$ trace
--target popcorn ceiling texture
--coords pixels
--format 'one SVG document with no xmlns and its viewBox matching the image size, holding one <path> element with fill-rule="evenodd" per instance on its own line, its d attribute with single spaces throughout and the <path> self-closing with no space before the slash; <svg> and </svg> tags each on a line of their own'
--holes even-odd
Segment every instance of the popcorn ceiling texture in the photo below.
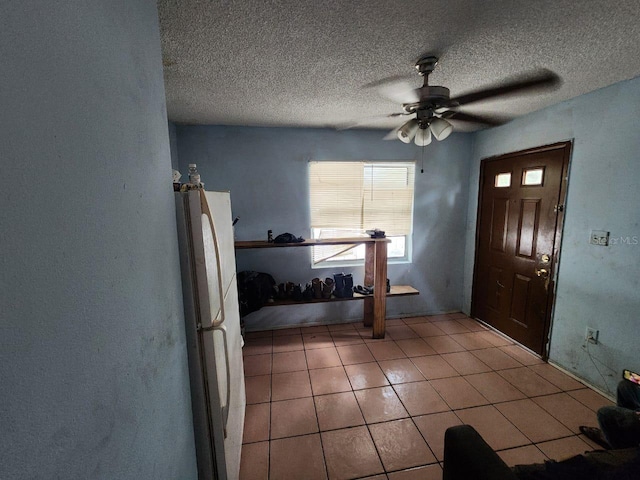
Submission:
<svg viewBox="0 0 640 480">
<path fill-rule="evenodd" d="M 466 108 L 467 113 L 494 113 L 514 117 L 640 75 L 640 3 L 636 0 L 604 1 L 547 0 L 534 2 L 521 0 L 482 1 L 462 0 L 397 1 L 369 0 L 365 2 L 330 1 L 158 0 L 169 120 L 177 123 L 311 127 L 333 127 L 365 119 L 357 126 L 369 128 L 392 128 L 402 120 L 373 117 L 400 111 L 400 106 L 363 85 L 399 74 L 417 87 L 421 82 L 412 65 L 423 53 L 436 53 L 441 59 L 430 84 L 450 87 L 452 96 L 491 85 L 538 68 L 548 68 L 558 73 L 565 82 L 557 91 L 481 103 Z"/>
</svg>

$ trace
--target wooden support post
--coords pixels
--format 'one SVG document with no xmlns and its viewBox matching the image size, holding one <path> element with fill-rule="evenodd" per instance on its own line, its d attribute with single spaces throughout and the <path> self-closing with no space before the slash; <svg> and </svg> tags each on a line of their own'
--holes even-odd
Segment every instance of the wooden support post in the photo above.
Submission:
<svg viewBox="0 0 640 480">
<path fill-rule="evenodd" d="M 374 273 L 375 265 L 375 251 L 376 243 L 365 243 L 365 263 L 364 286 L 370 286 L 374 284 L 375 277 Z M 373 325 L 374 317 L 374 297 L 369 296 L 364 299 L 364 326 L 368 327 Z"/>
<path fill-rule="evenodd" d="M 386 291 L 387 269 L 387 240 L 375 241 L 374 286 L 373 304 L 373 338 L 379 339 L 384 338 L 385 334 L 386 306 Z"/>
</svg>

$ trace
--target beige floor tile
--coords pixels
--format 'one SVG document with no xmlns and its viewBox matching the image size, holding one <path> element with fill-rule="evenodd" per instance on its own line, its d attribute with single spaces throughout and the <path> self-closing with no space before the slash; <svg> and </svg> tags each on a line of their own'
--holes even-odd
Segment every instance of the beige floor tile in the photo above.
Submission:
<svg viewBox="0 0 640 480">
<path fill-rule="evenodd" d="M 333 367 L 310 370 L 309 373 L 313 395 L 319 395 L 349 391 L 351 391 L 351 385 L 346 375 L 344 368 L 342 366 L 338 367 Z"/>
<path fill-rule="evenodd" d="M 488 330 L 482 332 L 478 332 L 480 337 L 484 339 L 490 343 L 495 346 L 513 346 L 513 341 L 495 332 Z M 520 350 L 523 350 L 519 347 L 516 347 Z"/>
<path fill-rule="evenodd" d="M 454 368 L 460 375 L 468 375 L 491 371 L 491 368 L 489 367 L 483 362 L 469 352 L 466 351 L 460 352 L 445 354 L 441 357 Z"/>
<path fill-rule="evenodd" d="M 320 333 L 306 334 L 302 336 L 305 349 L 327 348 L 335 346 L 331 334 L 327 331 L 324 333 Z"/>
<path fill-rule="evenodd" d="M 533 365 L 529 367 L 533 371 L 557 387 L 564 391 L 582 389 L 584 385 L 571 377 L 552 365 L 545 363 L 546 364 Z"/>
<path fill-rule="evenodd" d="M 449 407 L 432 386 L 429 382 L 425 381 L 395 385 L 394 390 L 411 416 L 422 415 L 445 411 L 449 410 Z"/>
<path fill-rule="evenodd" d="M 484 397 L 470 384 L 463 377 L 452 377 L 442 379 L 432 380 L 431 384 L 452 409 L 456 409 L 467 408 L 481 405 L 485 405 L 490 402 Z"/>
<path fill-rule="evenodd" d="M 542 442 L 572 435 L 572 432 L 531 400 L 528 399 L 514 401 L 497 404 L 494 406 L 512 423 L 534 443 Z"/>
<path fill-rule="evenodd" d="M 422 323 L 413 324 L 409 325 L 411 329 L 415 331 L 416 334 L 423 338 L 435 336 L 440 336 L 445 335 L 445 332 L 439 328 L 434 324 L 430 322 L 426 322 Z"/>
<path fill-rule="evenodd" d="M 498 370 L 520 367 L 524 365 L 497 347 L 471 351 L 471 353 L 493 369 Z"/>
<path fill-rule="evenodd" d="M 251 404 L 269 402 L 271 398 L 271 375 L 261 375 L 259 376 L 245 377 L 246 403 Z"/>
<path fill-rule="evenodd" d="M 245 340 L 253 340 L 259 338 L 272 338 L 273 334 L 273 330 L 267 330 L 265 331 L 246 332 L 245 335 Z"/>
<path fill-rule="evenodd" d="M 453 312 L 446 315 L 451 319 L 469 319 L 470 317 L 466 314 L 462 312 L 458 311 L 459 312 Z"/>
<path fill-rule="evenodd" d="M 465 326 L 471 331 L 475 332 L 480 331 L 484 331 L 487 329 L 481 323 L 475 320 L 468 318 L 461 318 L 457 320 L 459 322 Z"/>
<path fill-rule="evenodd" d="M 387 327 L 392 326 L 400 326 L 404 325 L 404 322 L 402 318 L 392 318 L 394 319 L 389 319 L 385 320 L 385 324 Z"/>
<path fill-rule="evenodd" d="M 386 327 L 386 334 L 390 336 L 390 338 L 396 341 L 406 339 L 419 338 L 415 331 L 408 326 L 404 324 L 401 325 Z"/>
<path fill-rule="evenodd" d="M 528 368 L 524 367 L 502 370 L 498 372 L 501 376 L 526 395 L 530 397 L 542 395 L 546 395 L 561 392 L 558 388 Z"/>
<path fill-rule="evenodd" d="M 423 357 L 414 357 L 410 359 L 414 364 L 427 379 L 430 380 L 441 378 L 453 377 L 458 375 L 457 371 L 450 365 L 439 355 L 431 355 Z"/>
<path fill-rule="evenodd" d="M 270 450 L 270 480 L 294 480 L 298 479 L 313 480 L 326 480 L 327 476 L 323 454 L 322 446 L 319 434 L 308 435 L 281 439 L 271 441 Z"/>
<path fill-rule="evenodd" d="M 240 472 L 239 477 L 240 480 L 268 480 L 269 468 L 269 442 L 263 442 L 242 445 Z"/>
<path fill-rule="evenodd" d="M 463 377 L 486 398 L 492 403 L 496 403 L 520 399 L 527 397 L 520 391 L 510 383 L 495 372 L 486 372 L 478 374 Z"/>
<path fill-rule="evenodd" d="M 523 348 L 517 345 L 506 345 L 504 346 L 499 346 L 502 351 L 508 354 L 517 360 L 524 365 L 530 365 L 541 364 L 545 362 L 539 357 L 529 352 Z"/>
<path fill-rule="evenodd" d="M 303 350 L 302 336 L 297 334 L 292 334 L 294 335 L 277 336 L 273 338 L 273 352 L 278 353 L 294 351 Z"/>
<path fill-rule="evenodd" d="M 596 414 L 591 410 L 566 393 L 557 394 L 532 398 L 533 401 L 571 430 L 574 434 L 580 434 L 579 426 L 583 425 L 597 427 L 598 425 Z"/>
<path fill-rule="evenodd" d="M 279 353 L 274 353 L 272 361 L 272 373 L 283 373 L 296 371 L 307 370 L 306 356 L 304 350 L 298 350 L 296 351 L 290 351 Z"/>
<path fill-rule="evenodd" d="M 402 419 L 399 420 L 381 423 L 369 426 L 372 437 L 386 471 L 391 471 L 409 468 L 436 462 L 436 460 L 429 448 L 411 419 Z M 402 442 L 397 440 L 402 438 Z"/>
<path fill-rule="evenodd" d="M 271 426 L 270 435 L 272 439 L 315 433 L 319 431 L 314 404 L 314 400 L 310 397 L 274 402 L 271 403 Z"/>
<path fill-rule="evenodd" d="M 377 362 L 349 365 L 345 365 L 345 370 L 351 384 L 353 390 L 385 386 L 390 385 L 386 377 L 380 368 Z"/>
<path fill-rule="evenodd" d="M 537 447 L 548 457 L 553 460 L 559 461 L 573 456 L 581 454 L 592 449 L 590 445 L 581 440 L 578 436 L 572 436 L 570 437 L 554 440 L 537 444 Z"/>
<path fill-rule="evenodd" d="M 262 404 L 247 405 L 245 411 L 245 420 L 243 438 L 243 443 L 250 443 L 264 441 L 269 439 L 270 413 L 270 403 L 260 403 Z"/>
<path fill-rule="evenodd" d="M 306 356 L 308 368 L 311 369 L 331 367 L 342 365 L 341 360 L 335 347 L 306 350 Z"/>
<path fill-rule="evenodd" d="M 304 335 L 320 333 L 324 334 L 330 331 L 327 325 L 317 325 L 313 326 L 303 327 L 300 332 Z"/>
<path fill-rule="evenodd" d="M 388 476 L 385 474 L 380 474 L 378 475 L 377 475 L 365 477 L 359 480 L 388 480 Z"/>
<path fill-rule="evenodd" d="M 405 383 L 426 380 L 420 372 L 415 366 L 410 359 L 406 358 L 401 359 L 389 360 L 379 362 L 380 367 L 388 379 L 391 384 Z"/>
<path fill-rule="evenodd" d="M 322 440 L 328 473 L 329 480 L 345 480 L 385 473 L 372 439 L 366 426 L 352 428 L 322 432 Z M 300 479 L 308 477 L 301 475 Z"/>
<path fill-rule="evenodd" d="M 464 424 L 472 425 L 489 445 L 495 450 L 500 450 L 530 444 L 530 440 L 526 437 L 493 406 L 486 406 L 457 411 L 456 414 Z"/>
<path fill-rule="evenodd" d="M 452 319 L 453 320 L 447 320 L 438 322 L 437 326 L 443 331 L 447 334 L 454 334 L 467 333 L 471 331 L 468 328 L 456 320 Z"/>
<path fill-rule="evenodd" d="M 349 345 L 360 344 L 364 344 L 364 341 L 358 332 L 354 327 L 353 329 L 349 330 L 345 330 L 335 331 L 331 333 L 332 339 L 336 347 Z"/>
<path fill-rule="evenodd" d="M 361 425 L 365 423 L 353 391 L 340 393 L 318 396 L 314 397 L 319 425 L 321 431 L 346 428 Z"/>
<path fill-rule="evenodd" d="M 566 393 L 575 399 L 595 412 L 603 406 L 611 405 L 615 405 L 615 403 L 591 389 L 587 388 L 568 392 Z"/>
<path fill-rule="evenodd" d="M 386 341 L 384 342 L 376 342 L 368 343 L 367 345 L 372 354 L 377 361 L 391 360 L 392 359 L 406 358 L 406 356 L 402 350 L 398 346 L 394 341 Z"/>
<path fill-rule="evenodd" d="M 492 344 L 477 334 L 479 332 L 470 332 L 466 333 L 450 335 L 451 338 L 464 347 L 468 351 L 472 350 L 476 350 L 490 348 L 493 346 Z"/>
<path fill-rule="evenodd" d="M 258 355 L 267 354 L 271 354 L 273 350 L 272 337 L 262 337 L 254 339 L 247 340 L 242 350 L 244 356 Z"/>
<path fill-rule="evenodd" d="M 245 376 L 251 376 L 260 375 L 271 374 L 272 362 L 272 354 L 262 354 L 260 355 L 255 355 L 245 356 L 243 360 Z"/>
<path fill-rule="evenodd" d="M 347 331 L 355 331 L 355 326 L 361 322 L 356 323 L 346 323 L 332 324 L 327 326 L 327 327 L 330 332 Z"/>
<path fill-rule="evenodd" d="M 432 322 L 437 322 L 449 320 L 452 318 L 449 314 L 440 314 L 436 315 L 430 315 L 426 317 Z"/>
<path fill-rule="evenodd" d="M 367 424 L 393 420 L 408 417 L 408 414 L 392 387 L 381 387 L 363 390 L 359 390 L 354 392 Z"/>
<path fill-rule="evenodd" d="M 281 336 L 292 335 L 301 334 L 301 329 L 297 327 L 290 327 L 292 328 L 288 328 L 278 329 L 273 331 L 273 336 Z"/>
<path fill-rule="evenodd" d="M 526 465 L 540 463 L 544 463 L 548 458 L 534 445 L 526 445 L 524 446 L 496 452 L 500 457 L 508 466 L 512 467 L 516 465 Z"/>
<path fill-rule="evenodd" d="M 387 478 L 390 480 L 442 480 L 442 474 L 443 476 L 442 468 L 437 464 L 430 465 L 389 473 Z"/>
<path fill-rule="evenodd" d="M 436 354 L 435 350 L 427 344 L 424 340 L 420 338 L 414 339 L 408 339 L 400 340 L 396 341 L 397 344 L 405 354 L 408 357 L 424 356 L 428 355 L 432 355 Z"/>
<path fill-rule="evenodd" d="M 427 317 L 425 316 L 419 316 L 417 317 L 412 317 L 402 318 L 403 322 L 407 325 L 411 325 L 421 323 L 428 323 L 429 321 Z"/>
<path fill-rule="evenodd" d="M 462 424 L 461 420 L 451 411 L 443 411 L 445 412 L 415 417 L 413 419 L 418 428 L 436 457 L 438 461 L 442 461 L 444 457 L 444 435 L 446 430 L 450 427 Z"/>
<path fill-rule="evenodd" d="M 272 375 L 272 401 L 277 401 L 297 398 L 308 397 L 312 396 L 311 386 L 309 378 L 309 373 L 306 371 L 298 371 Z"/>
<path fill-rule="evenodd" d="M 344 365 L 373 362 L 375 359 L 365 343 L 360 345 L 354 345 L 339 347 L 336 348 L 343 364 Z"/>
<path fill-rule="evenodd" d="M 463 347 L 450 337 L 447 335 L 442 336 L 428 337 L 424 339 L 438 354 L 451 353 L 456 352 L 465 351 L 465 348 Z"/>
</svg>

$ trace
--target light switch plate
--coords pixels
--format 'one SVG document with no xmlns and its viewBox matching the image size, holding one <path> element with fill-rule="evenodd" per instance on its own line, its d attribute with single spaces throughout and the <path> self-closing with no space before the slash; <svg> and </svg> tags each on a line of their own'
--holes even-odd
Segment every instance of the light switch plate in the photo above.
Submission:
<svg viewBox="0 0 640 480">
<path fill-rule="evenodd" d="M 592 230 L 590 236 L 590 244 L 594 245 L 603 246 L 609 246 L 609 238 L 610 232 L 606 231 L 598 231 Z"/>
</svg>

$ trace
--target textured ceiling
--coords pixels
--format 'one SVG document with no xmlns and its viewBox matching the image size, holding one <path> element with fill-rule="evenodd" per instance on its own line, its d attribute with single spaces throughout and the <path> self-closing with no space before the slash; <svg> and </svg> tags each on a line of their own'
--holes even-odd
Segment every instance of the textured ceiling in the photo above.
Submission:
<svg viewBox="0 0 640 480">
<path fill-rule="evenodd" d="M 469 105 L 464 111 L 472 114 L 496 113 L 502 116 L 518 116 L 640 74 L 640 0 L 595 1 L 591 0 L 508 0 L 338 1 L 158 0 L 168 115 L 175 123 L 228 125 L 338 127 L 355 122 L 362 128 L 390 128 L 402 121 L 382 117 L 402 109 L 365 84 L 400 75 L 417 88 L 422 82 L 412 65 L 423 53 L 436 53 L 440 61 L 429 83 L 450 87 L 452 97 L 540 68 L 548 68 L 563 77 L 561 88 L 542 94 L 517 96 Z"/>
</svg>

